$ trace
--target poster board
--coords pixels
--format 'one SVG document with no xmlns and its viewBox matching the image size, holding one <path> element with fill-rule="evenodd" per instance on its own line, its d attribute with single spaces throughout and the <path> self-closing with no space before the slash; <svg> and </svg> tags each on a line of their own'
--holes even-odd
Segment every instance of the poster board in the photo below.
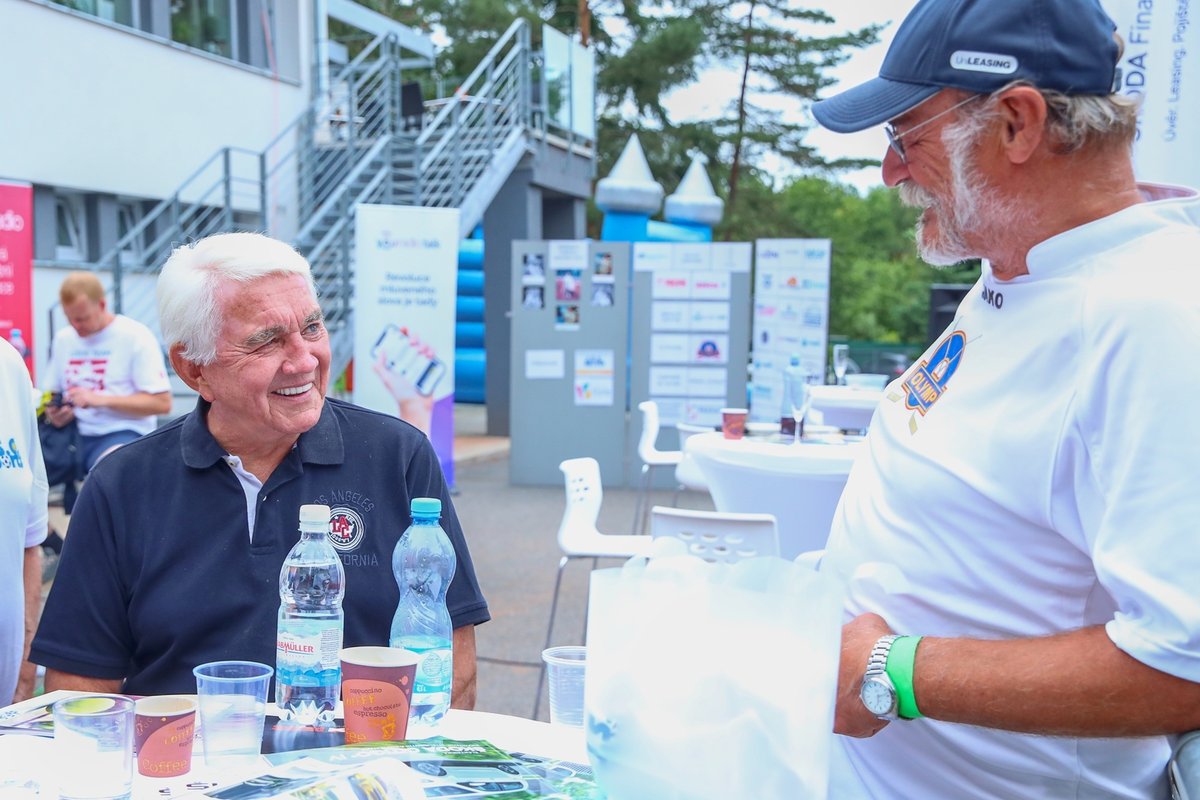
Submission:
<svg viewBox="0 0 1200 800">
<path fill-rule="evenodd" d="M 631 334 L 631 391 L 627 481 L 634 486 L 640 479 L 641 462 L 636 453 L 643 419 L 636 406 L 645 399 L 654 400 L 658 406 L 660 419 L 659 450 L 678 450 L 677 422 L 719 427 L 722 407 L 744 407 L 747 401 L 747 369 L 749 361 L 751 244 L 747 243 L 637 243 L 633 245 L 633 292 Z M 669 470 L 655 470 L 653 476 L 656 486 L 667 489 L 675 485 Z"/>
<path fill-rule="evenodd" d="M 1200 160 L 1196 156 L 1200 146 L 1200 26 L 1195 19 L 1195 4 L 1188 0 L 1170 0 L 1151 4 L 1143 0 L 1103 0 L 1102 4 L 1115 23 L 1125 45 L 1120 62 L 1120 94 L 1141 99 L 1137 139 L 1134 146 L 1135 174 L 1139 180 L 1200 188 Z"/>
<path fill-rule="evenodd" d="M 513 241 L 512 298 L 510 483 L 530 485 L 563 485 L 559 463 L 570 458 L 589 456 L 598 459 L 603 484 L 617 485 L 623 482 L 626 417 L 626 361 L 629 350 L 629 244 L 583 240 Z"/>
<path fill-rule="evenodd" d="M 826 368 L 831 241 L 827 239 L 761 239 L 756 242 L 752 379 L 750 418 L 756 421 L 779 421 L 782 404 L 783 371 L 793 353 L 800 356 L 801 362 L 810 372 L 825 376 Z"/>
<path fill-rule="evenodd" d="M 454 438 L 454 347 L 460 212 L 456 209 L 364 204 L 356 208 L 356 265 L 354 281 L 354 357 L 356 366 L 353 395 L 354 403 L 407 420 L 429 435 L 448 482 L 454 486 L 453 442 Z"/>
<path fill-rule="evenodd" d="M 18 342 L 24 340 L 24 359 L 33 377 L 34 332 L 32 282 L 33 234 L 33 188 L 31 184 L 0 181 L 0 338 L 12 341 L 13 328 L 22 331 Z"/>
</svg>

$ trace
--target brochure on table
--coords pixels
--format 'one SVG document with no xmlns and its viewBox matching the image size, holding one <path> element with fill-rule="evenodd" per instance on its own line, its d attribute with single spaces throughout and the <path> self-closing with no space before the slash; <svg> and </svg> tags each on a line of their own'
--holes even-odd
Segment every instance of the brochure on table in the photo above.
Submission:
<svg viewBox="0 0 1200 800">
<path fill-rule="evenodd" d="M 679 444 L 675 423 L 719 426 L 721 408 L 746 406 L 750 302 L 751 244 L 747 243 L 636 243 L 633 247 L 633 294 L 631 332 L 631 410 L 627 447 L 631 455 L 627 480 L 634 485 L 640 478 L 640 460 L 635 456 L 643 419 L 637 405 L 646 398 L 657 402 L 660 419 L 659 449 L 678 450 Z M 674 487 L 674 478 L 662 469 L 655 477 L 661 487 Z"/>
<path fill-rule="evenodd" d="M 563 478 L 559 465 L 562 460 L 587 455 L 598 459 L 603 483 L 613 485 L 623 483 L 629 306 L 629 244 L 584 240 L 514 241 L 512 274 L 510 479 L 513 484 L 561 485 Z"/>
<path fill-rule="evenodd" d="M 826 366 L 831 242 L 827 239 L 761 239 L 756 242 L 755 258 L 754 318 L 750 412 L 750 418 L 755 421 L 778 422 L 782 407 L 783 372 L 792 354 L 797 354 L 808 371 L 824 378 Z"/>
</svg>

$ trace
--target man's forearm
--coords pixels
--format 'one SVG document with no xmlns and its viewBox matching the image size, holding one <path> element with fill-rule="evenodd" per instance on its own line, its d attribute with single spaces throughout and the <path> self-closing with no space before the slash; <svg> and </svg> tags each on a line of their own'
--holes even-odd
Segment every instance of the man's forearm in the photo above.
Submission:
<svg viewBox="0 0 1200 800">
<path fill-rule="evenodd" d="M 1168 674 L 1139 662 L 1115 646 L 1100 625 L 1050 637 L 999 641 L 925 637 L 918 646 L 914 671 L 914 694 L 920 711 L 930 718 L 1014 731 L 1052 735 L 1083 736 L 1136 736 L 1177 733 L 1200 728 L 1200 685 Z"/>
<path fill-rule="evenodd" d="M 64 672 L 48 667 L 45 678 L 45 688 L 47 692 L 61 689 L 101 693 L 119 693 L 123 683 L 122 679 L 112 679 L 88 677 Z"/>
<path fill-rule="evenodd" d="M 36 676 L 36 666 L 28 661 L 29 649 L 40 618 L 42 591 L 42 553 L 40 544 L 25 549 L 23 567 L 24 605 L 24 617 L 25 633 L 22 659 L 16 691 L 12 701 L 17 702 L 32 697 Z"/>
<path fill-rule="evenodd" d="M 471 710 L 475 708 L 476 698 L 477 664 L 474 625 L 467 625 L 453 630 L 453 684 L 451 692 L 451 706 L 458 709 Z"/>
<path fill-rule="evenodd" d="M 171 406 L 171 394 L 167 392 L 153 394 L 140 392 L 129 395 L 100 395 L 105 399 L 101 402 L 93 403 L 119 412 L 136 416 L 149 416 L 169 413 Z"/>
</svg>

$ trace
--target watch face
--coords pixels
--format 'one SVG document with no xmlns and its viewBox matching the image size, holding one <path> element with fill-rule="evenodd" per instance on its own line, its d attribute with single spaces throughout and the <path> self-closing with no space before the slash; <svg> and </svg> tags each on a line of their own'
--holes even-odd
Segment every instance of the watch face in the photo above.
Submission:
<svg viewBox="0 0 1200 800">
<path fill-rule="evenodd" d="M 869 711 L 877 716 L 889 714 L 893 709 L 895 698 L 894 689 L 875 677 L 864 680 L 860 692 L 860 697 L 865 706 Z"/>
</svg>

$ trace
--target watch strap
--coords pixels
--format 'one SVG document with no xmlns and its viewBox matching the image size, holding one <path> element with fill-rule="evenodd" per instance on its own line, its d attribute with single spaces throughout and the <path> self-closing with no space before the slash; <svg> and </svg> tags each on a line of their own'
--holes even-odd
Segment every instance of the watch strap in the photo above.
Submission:
<svg viewBox="0 0 1200 800">
<path fill-rule="evenodd" d="M 922 636 L 901 636 L 892 641 L 886 664 L 886 672 L 894 687 L 897 695 L 898 715 L 903 719 L 917 719 L 923 716 L 916 703 L 913 685 L 913 676 L 916 650 Z"/>
</svg>

